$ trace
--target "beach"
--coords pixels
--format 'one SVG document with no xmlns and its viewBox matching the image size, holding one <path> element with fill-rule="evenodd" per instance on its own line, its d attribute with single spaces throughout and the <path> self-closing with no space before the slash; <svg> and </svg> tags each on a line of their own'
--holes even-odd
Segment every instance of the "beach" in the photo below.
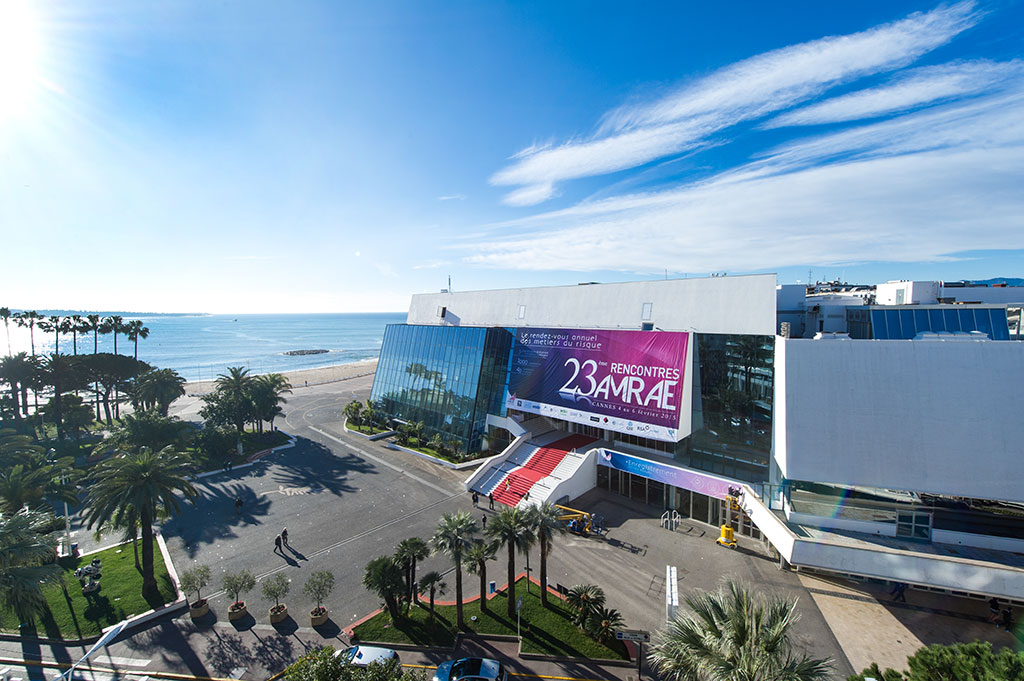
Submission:
<svg viewBox="0 0 1024 681">
<path fill-rule="evenodd" d="M 323 384 L 371 374 L 375 372 L 378 359 L 371 359 L 345 364 L 328 366 L 299 370 L 278 372 L 285 376 L 294 388 L 299 388 L 309 385 Z M 185 384 L 186 395 L 202 395 L 213 391 L 215 387 L 215 380 L 189 382 Z"/>
</svg>

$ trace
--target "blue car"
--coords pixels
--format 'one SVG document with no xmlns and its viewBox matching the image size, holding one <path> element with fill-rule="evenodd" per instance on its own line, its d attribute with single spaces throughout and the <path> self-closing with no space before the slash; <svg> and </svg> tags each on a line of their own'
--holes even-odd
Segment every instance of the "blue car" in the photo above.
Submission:
<svg viewBox="0 0 1024 681">
<path fill-rule="evenodd" d="M 508 675 L 504 665 L 493 659 L 481 658 L 465 658 L 457 660 L 449 660 L 439 665 L 431 681 L 508 681 Z"/>
</svg>

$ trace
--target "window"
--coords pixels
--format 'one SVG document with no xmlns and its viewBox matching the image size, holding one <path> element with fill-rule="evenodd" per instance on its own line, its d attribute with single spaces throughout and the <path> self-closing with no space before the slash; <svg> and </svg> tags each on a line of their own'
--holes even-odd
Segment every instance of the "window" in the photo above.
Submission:
<svg viewBox="0 0 1024 681">
<path fill-rule="evenodd" d="M 642 308 L 642 321 L 650 321 L 652 318 L 652 313 L 653 303 L 643 303 Z"/>
<path fill-rule="evenodd" d="M 518 309 L 517 319 L 525 319 L 526 313 L 526 306 L 524 305 L 520 305 L 519 304 Z"/>
</svg>

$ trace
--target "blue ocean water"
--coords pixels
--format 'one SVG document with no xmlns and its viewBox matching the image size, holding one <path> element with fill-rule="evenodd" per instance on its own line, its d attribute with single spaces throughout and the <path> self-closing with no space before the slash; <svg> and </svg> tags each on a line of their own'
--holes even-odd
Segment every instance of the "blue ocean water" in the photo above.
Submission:
<svg viewBox="0 0 1024 681">
<path fill-rule="evenodd" d="M 229 366 L 244 366 L 254 373 L 280 372 L 347 363 L 376 358 L 379 354 L 386 324 L 405 322 L 406 313 L 375 313 L 371 314 L 303 314 L 215 315 L 122 315 L 126 319 L 141 319 L 150 332 L 148 339 L 139 339 L 138 358 L 160 368 L 173 368 L 189 381 L 213 379 Z M 35 330 L 36 352 L 41 354 L 53 352 L 54 335 Z M 11 328 L 14 351 L 29 349 L 28 330 Z M 85 353 L 93 352 L 93 336 L 78 334 L 78 352 Z M 133 342 L 121 334 L 117 341 L 118 353 L 132 355 L 134 350 Z M 325 349 L 329 353 L 303 356 L 285 356 L 286 350 Z M 113 337 L 100 335 L 99 352 L 113 352 Z M 72 354 L 72 336 L 61 336 L 60 353 Z"/>
</svg>

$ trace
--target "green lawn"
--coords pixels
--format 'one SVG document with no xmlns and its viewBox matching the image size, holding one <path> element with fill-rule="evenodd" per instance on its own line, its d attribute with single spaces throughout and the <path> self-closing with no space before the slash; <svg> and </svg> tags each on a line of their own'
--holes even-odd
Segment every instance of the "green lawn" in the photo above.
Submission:
<svg viewBox="0 0 1024 681">
<path fill-rule="evenodd" d="M 629 659 L 625 647 L 619 640 L 606 645 L 596 642 L 572 624 L 570 610 L 561 599 L 553 595 L 549 599 L 549 609 L 541 607 L 538 585 L 532 584 L 527 595 L 524 579 L 517 583 L 516 595 L 523 596 L 521 615 L 522 625 L 523 651 L 549 655 L 606 659 Z M 428 602 L 423 601 L 421 607 L 411 606 L 408 616 L 396 624 L 392 623 L 386 611 L 355 627 L 355 633 L 360 640 L 424 645 L 449 646 L 454 644 L 456 612 L 455 606 L 436 606 L 435 619 L 431 624 Z M 464 604 L 464 615 L 467 631 L 472 633 L 516 635 L 516 618 L 506 618 L 506 601 L 504 595 L 500 594 L 489 602 L 487 613 L 481 613 L 479 600 Z"/>
<path fill-rule="evenodd" d="M 354 425 L 350 421 L 346 421 L 346 426 L 348 429 L 366 435 L 374 435 L 385 432 L 388 432 L 394 429 L 388 428 L 383 428 L 366 424 Z"/>
<path fill-rule="evenodd" d="M 50 610 L 36 622 L 36 635 L 52 638 L 75 639 L 99 635 L 104 628 L 174 600 L 175 592 L 159 550 L 154 543 L 155 572 L 161 596 L 158 602 L 148 604 L 141 594 L 142 577 L 135 567 L 132 545 L 128 544 L 79 558 L 62 558 L 59 563 L 65 570 L 66 595 L 60 586 L 44 589 Z M 82 595 L 78 579 L 73 574 L 75 568 L 87 564 L 97 557 L 102 560 L 101 590 L 87 598 Z M 12 613 L 0 610 L 0 631 L 19 634 L 18 621 Z"/>
<path fill-rule="evenodd" d="M 242 435 L 243 455 L 232 454 L 232 465 L 236 466 L 245 463 L 247 458 L 255 453 L 286 444 L 290 441 L 289 437 L 281 431 L 265 431 L 261 434 L 247 431 Z M 192 459 L 198 472 L 207 472 L 225 468 L 227 462 L 225 458 L 220 456 L 210 457 L 197 447 L 191 446 L 186 450 Z"/>
</svg>

